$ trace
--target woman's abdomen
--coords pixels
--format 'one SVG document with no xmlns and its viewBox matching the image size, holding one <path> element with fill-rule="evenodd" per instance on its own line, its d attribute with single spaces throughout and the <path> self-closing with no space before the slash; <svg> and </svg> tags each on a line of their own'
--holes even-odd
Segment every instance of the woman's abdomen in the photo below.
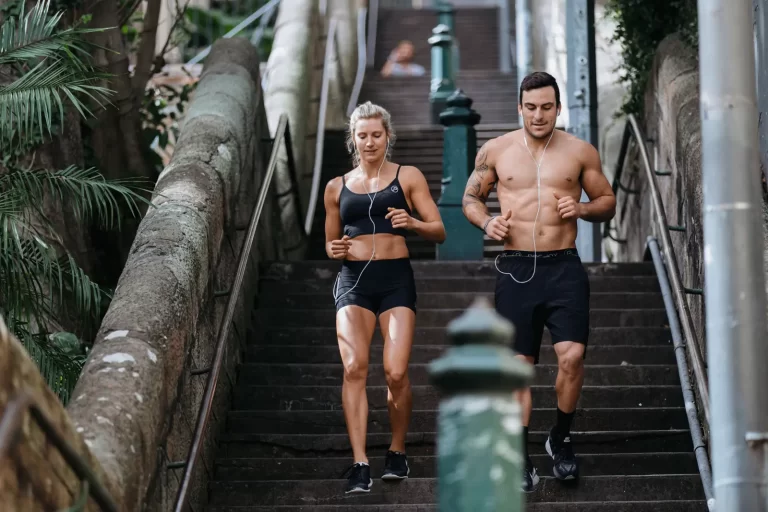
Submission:
<svg viewBox="0 0 768 512">
<path fill-rule="evenodd" d="M 360 260 L 366 261 L 371 259 L 371 255 L 374 248 L 374 236 L 375 236 L 375 260 L 406 258 L 410 256 L 408 250 L 404 237 L 398 235 L 386 234 L 376 234 L 378 235 L 361 235 L 350 240 L 352 244 L 348 252 L 346 259 L 351 261 Z"/>
</svg>

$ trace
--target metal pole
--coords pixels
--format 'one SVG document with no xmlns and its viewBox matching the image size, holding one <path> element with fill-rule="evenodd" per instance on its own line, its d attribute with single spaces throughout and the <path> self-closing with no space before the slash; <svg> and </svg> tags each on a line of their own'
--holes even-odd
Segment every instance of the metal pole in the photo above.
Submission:
<svg viewBox="0 0 768 512">
<path fill-rule="evenodd" d="M 507 74 L 511 73 L 511 58 L 510 35 L 510 2 L 513 0 L 498 0 L 499 14 L 499 56 L 500 60 L 499 64 L 499 68 L 502 73 Z"/>
<path fill-rule="evenodd" d="M 754 12 L 757 83 L 759 118 L 758 122 L 760 166 L 763 175 L 768 182 L 768 61 L 768 16 L 768 0 L 754 0 L 753 7 Z"/>
<path fill-rule="evenodd" d="M 517 86 L 516 97 L 519 93 L 519 87 L 521 82 L 525 76 L 532 72 L 533 68 L 533 25 L 532 0 L 516 0 L 516 14 L 515 18 L 516 34 L 516 42 Z M 519 119 L 519 123 L 522 127 L 522 119 Z"/>
<path fill-rule="evenodd" d="M 594 0 L 567 0 L 566 13 L 567 59 L 569 122 L 568 132 L 598 147 L 597 96 L 595 45 Z M 593 262 L 602 260 L 600 228 L 600 224 L 578 220 L 577 245 L 582 261 Z M 584 192 L 580 201 L 590 201 Z"/>
<path fill-rule="evenodd" d="M 765 370 L 768 353 L 766 338 L 766 308 L 760 197 L 754 50 L 751 0 L 698 0 L 700 75 L 700 105 L 702 124 L 702 145 L 703 211 L 707 349 L 711 396 L 711 441 L 714 488 L 717 510 L 766 512 L 764 452 L 768 428 L 768 374 Z"/>
</svg>

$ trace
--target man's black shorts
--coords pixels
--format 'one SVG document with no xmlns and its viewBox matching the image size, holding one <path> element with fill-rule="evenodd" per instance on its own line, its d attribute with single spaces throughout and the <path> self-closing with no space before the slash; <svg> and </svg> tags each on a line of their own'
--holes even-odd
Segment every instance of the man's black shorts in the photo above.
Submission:
<svg viewBox="0 0 768 512">
<path fill-rule="evenodd" d="M 507 274 L 511 273 L 517 281 L 527 281 L 534 272 L 534 253 L 525 251 L 506 251 L 497 258 L 498 273 L 495 294 L 495 304 L 497 312 L 513 323 L 515 328 L 514 350 L 522 355 L 533 357 L 534 363 L 538 363 L 544 325 L 550 332 L 553 344 L 563 341 L 578 342 L 586 346 L 588 342 L 590 286 L 588 276 L 576 249 L 536 252 L 536 269 L 534 277 L 526 284 L 519 284 Z"/>
</svg>

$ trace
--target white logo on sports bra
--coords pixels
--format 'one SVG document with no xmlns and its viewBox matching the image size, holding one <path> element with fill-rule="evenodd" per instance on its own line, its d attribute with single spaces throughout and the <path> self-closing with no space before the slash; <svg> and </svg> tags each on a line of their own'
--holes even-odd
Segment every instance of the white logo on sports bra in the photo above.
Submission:
<svg viewBox="0 0 768 512">
<path fill-rule="evenodd" d="M 399 188 L 395 185 L 394 184 L 391 188 L 391 190 L 393 193 L 397 193 L 399 190 Z"/>
</svg>

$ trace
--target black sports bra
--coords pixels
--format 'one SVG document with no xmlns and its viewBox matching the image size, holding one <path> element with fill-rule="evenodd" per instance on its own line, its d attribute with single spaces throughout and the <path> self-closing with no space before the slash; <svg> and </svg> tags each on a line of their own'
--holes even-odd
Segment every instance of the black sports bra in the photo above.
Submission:
<svg viewBox="0 0 768 512">
<path fill-rule="evenodd" d="M 384 188 L 376 192 L 366 193 L 355 193 L 347 188 L 344 175 L 342 175 L 343 185 L 339 200 L 339 206 L 341 219 L 344 225 L 344 234 L 352 238 L 362 235 L 374 233 L 373 228 L 375 223 L 375 234 L 381 234 L 386 233 L 406 237 L 407 230 L 403 228 L 393 228 L 391 220 L 385 218 L 388 212 L 388 208 L 403 209 L 410 215 L 411 211 L 399 181 L 400 166 L 398 167 L 395 178 Z M 373 198 L 373 205 L 370 204 Z"/>
</svg>

